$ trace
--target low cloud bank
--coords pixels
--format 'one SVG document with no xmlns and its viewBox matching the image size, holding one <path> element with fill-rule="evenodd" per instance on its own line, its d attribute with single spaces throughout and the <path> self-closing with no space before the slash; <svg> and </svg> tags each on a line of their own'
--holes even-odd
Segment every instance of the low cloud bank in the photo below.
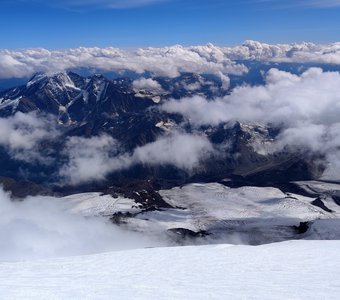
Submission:
<svg viewBox="0 0 340 300">
<path fill-rule="evenodd" d="M 186 47 L 179 45 L 160 48 L 142 48 L 131 51 L 111 47 L 105 48 L 78 48 L 62 50 L 49 50 L 41 48 L 18 50 L 0 50 L 0 79 L 28 77 L 37 72 L 54 73 L 77 68 L 87 68 L 99 71 L 107 71 L 117 72 L 124 71 L 131 71 L 140 74 L 148 72 L 155 76 L 177 77 L 182 73 L 213 74 L 221 78 L 225 88 L 229 85 L 228 74 L 241 75 L 249 70 L 239 61 L 278 62 L 314 63 L 340 64 L 340 43 L 335 43 L 324 45 L 310 43 L 278 44 L 268 44 L 250 40 L 237 47 L 220 47 L 210 44 L 203 46 L 194 46 Z"/>
<path fill-rule="evenodd" d="M 66 200 L 61 198 L 45 197 L 29 197 L 22 201 L 12 201 L 9 194 L 5 192 L 0 187 L 0 261 L 9 261 L 26 260 L 77 255 L 82 255 L 94 253 L 151 246 L 156 246 L 162 244 L 159 240 L 146 237 L 140 234 L 128 232 L 111 224 L 109 220 L 99 217 L 84 217 L 80 215 L 70 213 L 69 205 Z"/>
<path fill-rule="evenodd" d="M 228 74 L 242 74 L 248 70 L 244 65 L 235 63 L 225 56 L 221 49 L 212 45 L 191 47 L 177 46 L 158 48 L 143 48 L 132 51 L 127 51 L 116 48 L 78 48 L 59 51 L 56 50 L 52 51 L 45 49 L 28 49 L 20 51 L 0 50 L 0 78 L 28 77 L 37 72 L 54 73 L 76 68 L 87 68 L 94 69 L 98 71 L 107 71 L 118 72 L 127 70 L 141 74 L 145 72 L 149 72 L 155 76 L 176 77 L 185 72 L 201 74 L 214 74 L 222 78 L 226 84 L 228 80 Z"/>
<path fill-rule="evenodd" d="M 220 49 L 224 54 L 227 57 L 231 60 L 246 60 L 264 62 L 280 62 L 315 63 L 340 64 L 340 42 L 325 45 L 319 44 L 309 43 L 277 44 L 267 44 L 256 41 L 248 40 L 239 46 L 233 47 L 224 47 Z"/>
</svg>

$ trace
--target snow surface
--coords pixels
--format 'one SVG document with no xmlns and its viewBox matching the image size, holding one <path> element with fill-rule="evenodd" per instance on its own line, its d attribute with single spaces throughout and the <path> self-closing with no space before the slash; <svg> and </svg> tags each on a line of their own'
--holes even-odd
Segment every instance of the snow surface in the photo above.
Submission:
<svg viewBox="0 0 340 300">
<path fill-rule="evenodd" d="M 156 299 L 184 299 L 188 300 L 211 299 L 338 299 L 340 292 L 340 262 L 339 253 L 340 241 L 293 241 L 255 247 L 222 245 L 166 248 L 153 248 L 74 257 L 32 262 L 0 263 L 0 298 L 5 299 Z"/>
<path fill-rule="evenodd" d="M 114 198 L 110 195 L 103 195 L 100 193 L 81 193 L 79 194 L 74 194 L 60 199 L 65 204 L 68 211 L 86 216 L 111 216 L 114 214 L 119 212 L 124 213 L 137 213 L 141 211 L 138 204 L 132 199 L 121 197 Z"/>
<path fill-rule="evenodd" d="M 16 108 L 17 108 L 19 104 L 21 99 L 22 99 L 22 96 L 19 97 L 14 99 L 8 99 L 4 100 L 2 97 L 0 100 L 1 100 L 0 103 L 0 110 L 8 107 L 12 107 L 13 112 Z"/>
<path fill-rule="evenodd" d="M 174 209 L 148 212 L 140 214 L 128 222 L 135 227 L 147 227 L 147 224 L 152 223 L 159 228 L 167 229 L 174 228 L 186 228 L 194 231 L 207 230 L 217 226 L 221 228 L 229 228 L 244 224 L 251 224 L 254 226 L 265 227 L 279 225 L 291 226 L 296 225 L 303 221 L 310 221 L 318 219 L 327 219 L 336 217 L 335 213 L 329 213 L 318 207 L 311 204 L 314 198 L 305 197 L 300 195 L 291 194 L 287 195 L 278 189 L 269 187 L 252 187 L 230 188 L 218 183 L 198 184 L 197 183 L 166 190 L 159 191 L 163 199 L 174 207 L 180 207 L 184 209 Z"/>
<path fill-rule="evenodd" d="M 210 243 L 259 244 L 305 237 L 296 233 L 294 227 L 303 222 L 311 221 L 315 223 L 312 230 L 307 237 L 311 239 L 332 239 L 340 237 L 336 230 L 340 224 L 339 216 L 340 207 L 329 197 L 322 200 L 333 212 L 328 212 L 312 204 L 315 198 L 305 197 L 300 195 L 284 193 L 278 189 L 269 187 L 252 187 L 230 188 L 218 183 L 196 184 L 160 191 L 163 199 L 175 208 L 152 211 L 143 211 L 134 200 L 122 197 L 114 198 L 109 195 L 102 195 L 98 193 L 88 193 L 74 195 L 60 199 L 64 204 L 67 211 L 88 217 L 95 216 L 111 216 L 117 213 L 131 213 L 134 217 L 127 217 L 124 221 L 124 228 L 130 231 L 137 231 L 148 235 L 163 236 L 167 230 L 181 228 L 197 232 L 206 231 L 214 234 L 194 242 L 199 244 Z M 321 223 L 317 220 L 332 220 L 332 222 Z"/>
<path fill-rule="evenodd" d="M 193 184 L 187 185 L 181 188 L 177 187 L 166 191 L 160 191 L 165 200 L 171 204 L 177 206 L 182 204 L 191 207 L 197 207 L 196 211 L 200 209 L 201 211 L 208 212 L 211 217 L 218 219 L 225 219 L 232 220 L 256 218 L 266 219 L 279 218 L 293 218 L 298 220 L 305 219 L 315 219 L 327 215 L 322 210 L 309 203 L 314 199 L 293 194 L 287 195 L 278 189 L 269 187 L 252 187 L 230 188 L 217 183 L 210 183 L 206 184 Z"/>
<path fill-rule="evenodd" d="M 167 228 L 184 226 L 184 228 L 201 229 L 212 222 L 224 220 L 247 220 L 252 221 L 257 219 L 266 221 L 288 219 L 295 224 L 296 222 L 331 218 L 335 217 L 335 213 L 329 213 L 311 204 L 314 198 L 305 197 L 300 195 L 291 194 L 287 195 L 278 189 L 269 187 L 252 187 L 230 188 L 218 183 L 199 184 L 197 183 L 175 188 L 168 190 L 162 190 L 160 193 L 166 202 L 175 207 L 179 207 L 184 209 L 171 209 L 142 213 L 139 218 L 143 219 L 154 220 L 158 223 L 162 223 Z M 114 198 L 110 195 L 102 195 L 99 193 L 81 193 L 61 198 L 61 200 L 67 203 L 68 209 L 72 212 L 81 214 L 85 216 L 109 216 L 118 212 L 126 212 L 137 213 L 142 210 L 138 207 L 134 200 L 122 197 Z"/>
<path fill-rule="evenodd" d="M 297 182 L 293 182 L 307 192 L 311 194 L 315 194 L 330 193 L 334 191 L 340 191 L 340 184 L 336 183 L 332 183 L 320 181 L 295 181 Z"/>
<path fill-rule="evenodd" d="M 192 184 L 159 192 L 165 200 L 177 208 L 150 212 L 145 212 L 131 199 L 96 193 L 77 194 L 62 198 L 44 197 L 31 197 L 22 202 L 11 202 L 8 194 L 3 192 L 0 212 L 2 245 L 0 255 L 0 299 L 178 299 L 338 299 L 340 292 L 340 258 L 339 254 L 340 234 L 339 206 L 333 214 L 311 204 L 314 198 L 284 193 L 274 188 L 245 187 L 234 189 L 215 183 L 204 184 Z M 266 236 L 265 241 L 274 240 L 280 233 L 284 239 L 286 234 L 275 225 L 290 225 L 309 220 L 313 221 L 310 230 L 300 237 L 306 240 L 269 244 L 255 247 L 243 245 L 216 245 L 183 247 L 151 248 L 147 247 L 173 244 L 166 240 L 158 239 L 158 233 L 170 228 L 186 228 L 194 230 L 214 229 L 218 225 L 240 233 L 247 229 L 250 236 L 258 235 L 258 230 Z M 107 223 L 108 217 L 117 212 L 138 214 L 120 228 Z M 213 241 L 205 240 L 212 243 L 233 242 L 227 239 Z M 332 187 L 322 185 L 317 187 L 328 192 Z M 331 241 L 319 241 L 315 239 L 334 239 Z M 148 233 L 142 236 L 135 231 Z M 311 183 L 314 190 L 318 183 Z"/>
</svg>

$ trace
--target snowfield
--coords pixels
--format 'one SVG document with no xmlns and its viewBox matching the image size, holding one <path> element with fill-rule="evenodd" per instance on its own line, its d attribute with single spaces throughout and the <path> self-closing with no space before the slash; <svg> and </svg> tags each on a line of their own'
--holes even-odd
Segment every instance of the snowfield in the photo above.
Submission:
<svg viewBox="0 0 340 300">
<path fill-rule="evenodd" d="M 131 199 L 122 197 L 114 198 L 110 195 L 103 195 L 100 193 L 80 193 L 61 198 L 66 209 L 73 213 L 80 214 L 86 217 L 101 216 L 111 216 L 114 214 L 119 212 L 124 213 L 130 212 L 131 213 L 137 213 L 141 211 L 136 203 Z"/>
<path fill-rule="evenodd" d="M 149 235 L 162 236 L 169 230 L 185 229 L 194 232 L 208 232 L 210 235 L 194 240 L 196 244 L 228 243 L 237 244 L 251 244 L 255 245 L 294 239 L 340 239 L 340 206 L 332 199 L 332 195 L 340 190 L 340 185 L 313 181 L 295 183 L 301 188 L 310 194 L 310 197 L 289 193 L 285 193 L 274 187 L 250 187 L 230 188 L 218 183 L 195 183 L 166 190 L 158 191 L 163 199 L 174 208 L 149 211 L 145 211 L 133 200 L 120 196 L 116 198 L 98 193 L 89 193 L 72 195 L 60 199 L 67 211 L 87 217 L 96 216 L 111 216 L 118 213 L 133 215 L 124 219 L 124 228 Z M 308 232 L 304 234 L 298 234 L 295 228 L 299 226 L 300 222 L 311 222 Z M 323 195 L 320 201 L 325 205 L 328 211 L 313 204 L 319 193 Z M 189 244 L 194 241 L 182 240 L 183 244 Z"/>
<path fill-rule="evenodd" d="M 275 188 L 246 187 L 230 188 L 217 183 L 193 184 L 160 191 L 161 197 L 174 208 L 164 208 L 152 211 L 146 210 L 132 199 L 96 193 L 77 194 L 61 198 L 40 196 L 27 198 L 23 201 L 12 201 L 9 194 L 0 189 L 0 299 L 141 299 L 154 300 L 247 299 L 339 299 L 340 291 L 340 209 L 338 197 L 340 186 L 318 182 L 299 182 L 299 186 L 309 193 L 310 197 L 283 192 Z M 206 231 L 209 235 L 203 235 L 184 243 L 185 235 L 190 229 L 194 234 Z M 125 216 L 121 226 L 114 225 L 109 218 L 116 213 Z M 317 196 L 331 211 L 313 204 Z M 298 227 L 301 221 L 308 225 L 308 230 Z M 179 244 L 196 246 L 176 247 L 164 247 Z M 268 244 L 273 241 L 292 240 L 299 240 Z M 249 246 L 245 244 L 266 244 L 261 246 Z"/>
<path fill-rule="evenodd" d="M 340 289 L 340 260 L 339 255 L 340 241 L 292 241 L 255 247 L 249 246 L 236 246 L 224 245 L 163 248 L 153 248 L 46 260 L 30 262 L 0 263 L 0 299 L 158 299 L 184 299 L 188 300 L 211 299 L 339 299 Z"/>
</svg>

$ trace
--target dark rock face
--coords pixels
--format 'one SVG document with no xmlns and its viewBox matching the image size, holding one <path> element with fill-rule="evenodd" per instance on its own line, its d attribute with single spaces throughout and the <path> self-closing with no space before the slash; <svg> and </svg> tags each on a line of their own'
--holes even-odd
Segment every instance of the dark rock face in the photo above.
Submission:
<svg viewBox="0 0 340 300">
<path fill-rule="evenodd" d="M 153 210 L 173 208 L 171 205 L 164 201 L 160 194 L 156 191 L 154 186 L 149 182 L 145 181 L 131 182 L 120 186 L 113 186 L 107 189 L 105 192 L 114 196 L 118 194 L 130 199 L 133 199 L 139 206 L 144 211 L 151 211 Z"/>
<path fill-rule="evenodd" d="M 3 188 L 6 191 L 10 192 L 12 197 L 16 199 L 21 199 L 27 196 L 46 195 L 53 195 L 53 192 L 46 187 L 33 182 L 25 181 L 15 181 L 14 179 L 6 177 L 0 177 L 0 184 Z"/>
<path fill-rule="evenodd" d="M 309 223 L 311 222 L 300 222 L 299 226 L 294 226 L 295 229 L 298 234 L 302 234 L 306 233 L 309 229 L 311 224 Z"/>
<path fill-rule="evenodd" d="M 331 212 L 330 213 L 334 212 L 334 211 L 330 209 L 326 206 L 322 200 L 322 196 L 320 196 L 311 203 L 316 206 L 321 208 L 327 212 Z"/>
<path fill-rule="evenodd" d="M 167 232 L 168 238 L 177 244 L 189 244 L 200 239 L 204 239 L 205 237 L 209 236 L 209 233 L 205 231 L 200 231 L 196 232 L 185 228 L 172 228 L 167 230 Z"/>
<path fill-rule="evenodd" d="M 332 197 L 335 203 L 340 206 L 340 191 L 334 191 L 332 195 Z"/>
</svg>

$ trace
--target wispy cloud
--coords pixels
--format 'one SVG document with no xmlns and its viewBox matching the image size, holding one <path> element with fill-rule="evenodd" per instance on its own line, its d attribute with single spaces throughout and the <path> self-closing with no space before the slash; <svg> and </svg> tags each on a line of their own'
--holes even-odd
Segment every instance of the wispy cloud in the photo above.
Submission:
<svg viewBox="0 0 340 300">
<path fill-rule="evenodd" d="M 301 5 L 303 5 L 311 7 L 321 7 L 319 8 L 335 7 L 340 6 L 340 1 L 338 0 L 308 0 L 310 1 L 303 0 L 305 1 L 300 1 L 301 3 Z"/>
<path fill-rule="evenodd" d="M 340 0 L 256 0 L 252 2 L 258 4 L 262 4 L 270 6 L 277 8 L 291 8 L 295 7 L 316 8 L 329 8 L 340 7 Z"/>
<path fill-rule="evenodd" d="M 20 0 L 23 2 L 36 2 L 44 4 L 50 6 L 57 7 L 74 10 L 93 9 L 125 9 L 145 6 L 165 2 L 170 0 L 56 0 L 52 2 L 44 0 Z"/>
</svg>

